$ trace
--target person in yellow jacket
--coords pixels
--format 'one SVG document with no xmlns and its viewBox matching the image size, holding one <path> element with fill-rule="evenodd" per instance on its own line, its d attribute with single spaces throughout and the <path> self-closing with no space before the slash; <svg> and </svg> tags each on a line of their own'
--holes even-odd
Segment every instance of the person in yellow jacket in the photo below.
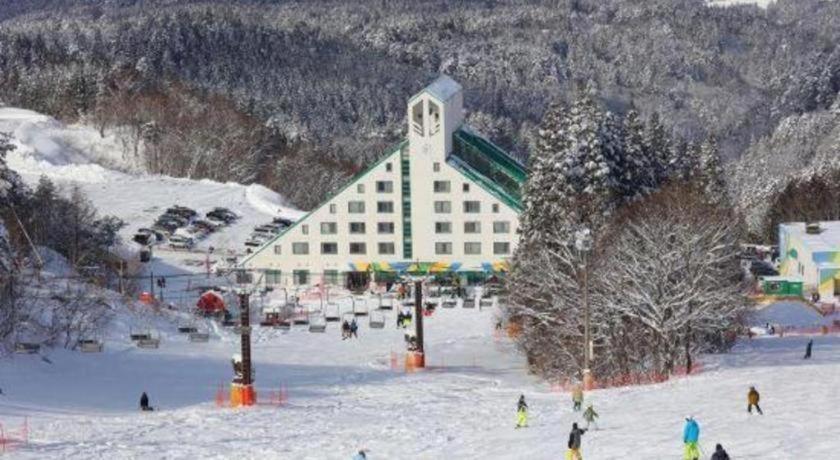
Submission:
<svg viewBox="0 0 840 460">
<path fill-rule="evenodd" d="M 748 395 L 748 411 L 751 415 L 752 411 L 752 407 L 754 406 L 759 414 L 764 415 L 759 405 L 760 396 L 755 387 L 751 386 Z"/>
<path fill-rule="evenodd" d="M 515 428 L 527 427 L 527 413 L 528 405 L 526 404 L 524 395 L 521 395 L 517 404 L 517 423 Z"/>
<path fill-rule="evenodd" d="M 583 391 L 582 386 L 578 384 L 573 388 L 572 393 L 573 407 L 573 411 L 580 411 L 582 406 L 584 396 L 583 395 Z"/>
</svg>

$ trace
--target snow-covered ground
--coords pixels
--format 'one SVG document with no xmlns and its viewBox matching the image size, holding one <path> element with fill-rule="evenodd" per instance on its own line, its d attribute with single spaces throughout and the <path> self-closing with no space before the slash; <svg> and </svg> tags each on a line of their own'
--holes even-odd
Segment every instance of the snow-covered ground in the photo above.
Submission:
<svg viewBox="0 0 840 460">
<path fill-rule="evenodd" d="M 708 0 L 708 3 L 713 6 L 728 6 L 746 4 L 753 4 L 763 8 L 765 8 L 772 3 L 775 3 L 776 0 Z"/>
<path fill-rule="evenodd" d="M 188 459 L 203 458 L 274 459 L 347 459 L 361 447 L 369 449 L 369 459 L 562 459 L 570 424 L 580 417 L 571 412 L 570 395 L 553 391 L 550 385 L 526 372 L 524 360 L 508 339 L 493 335 L 496 310 L 441 309 L 426 320 L 427 369 L 413 374 L 390 368 L 391 353 L 404 351 L 403 332 L 395 328 L 394 312 L 387 313 L 385 329 L 371 330 L 363 317 L 358 340 L 341 341 L 339 327 L 332 322 L 323 335 L 298 327 L 287 333 L 255 327 L 253 350 L 258 390 L 262 396 L 285 387 L 289 402 L 283 407 L 264 405 L 246 409 L 218 408 L 214 402 L 216 390 L 231 380 L 230 357 L 240 349 L 234 333 L 176 311 L 154 312 L 138 303 L 119 308 L 115 322 L 105 335 L 105 353 L 85 354 L 63 350 L 46 351 L 50 364 L 36 355 L 16 355 L 0 361 L 0 425 L 13 435 L 27 419 L 31 442 L 6 453 L 4 458 Z M 702 374 L 654 385 L 594 391 L 586 396 L 601 416 L 599 430 L 585 434 L 583 452 L 586 459 L 680 459 L 683 417 L 692 413 L 701 424 L 701 442 L 707 458 L 716 442 L 722 442 L 734 459 L 834 459 L 840 443 L 830 432 L 840 424 L 840 395 L 832 386 L 840 375 L 840 338 L 829 336 L 815 337 L 814 358 L 806 362 L 802 358 L 807 337 L 764 337 L 739 343 L 732 354 L 704 357 Z M 284 207 L 281 197 L 261 187 L 132 174 L 119 165 L 118 145 L 85 127 L 67 127 L 34 112 L 0 108 L 0 130 L 13 132 L 18 149 L 9 156 L 9 164 L 33 184 L 42 173 L 63 184 L 78 182 L 102 213 L 117 215 L 130 223 L 125 235 L 150 224 L 164 208 L 178 203 L 202 210 L 224 205 L 243 215 L 241 222 L 201 244 L 238 250 L 253 225 L 269 220 L 277 211 L 294 218 L 301 213 Z M 195 284 L 226 281 L 202 276 L 204 254 L 158 250 L 151 268 L 157 274 L 184 276 L 168 279 L 166 297 L 187 308 L 195 302 Z M 790 304 L 767 308 L 752 319 L 753 324 L 812 322 L 811 312 Z M 139 350 L 128 339 L 129 333 L 149 331 L 163 339 L 159 350 Z M 515 408 L 518 395 L 525 394 L 531 409 L 531 427 L 515 431 Z M 178 325 L 193 325 L 212 334 L 209 343 L 191 343 L 176 330 Z M 751 384 L 761 391 L 764 416 L 746 414 L 746 392 Z M 141 392 L 147 391 L 158 411 L 140 414 L 136 406 Z M 345 311 L 351 305 L 346 298 L 340 301 Z"/>
</svg>

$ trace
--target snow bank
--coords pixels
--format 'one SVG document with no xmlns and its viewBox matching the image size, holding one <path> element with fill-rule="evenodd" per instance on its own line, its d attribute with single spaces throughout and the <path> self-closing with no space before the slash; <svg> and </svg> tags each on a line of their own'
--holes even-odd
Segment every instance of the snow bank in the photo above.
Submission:
<svg viewBox="0 0 840 460">
<path fill-rule="evenodd" d="M 762 326 L 768 323 L 778 326 L 789 327 L 806 327 L 827 325 L 831 322 L 825 318 L 812 308 L 801 302 L 782 301 L 771 304 L 756 312 L 750 319 L 751 325 Z"/>
<path fill-rule="evenodd" d="M 752 4 L 760 7 L 765 8 L 777 0 L 708 0 L 708 4 L 712 6 L 724 7 L 729 6 L 737 5 Z"/>
</svg>

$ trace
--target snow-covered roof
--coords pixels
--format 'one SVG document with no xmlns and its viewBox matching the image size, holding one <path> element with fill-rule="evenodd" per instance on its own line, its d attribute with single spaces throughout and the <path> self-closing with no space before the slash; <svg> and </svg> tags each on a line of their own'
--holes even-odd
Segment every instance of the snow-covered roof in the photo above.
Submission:
<svg viewBox="0 0 840 460">
<path fill-rule="evenodd" d="M 433 82 L 411 98 L 413 99 L 425 92 L 427 92 L 440 101 L 445 102 L 458 93 L 462 91 L 461 85 L 447 75 L 442 75 Z"/>
<path fill-rule="evenodd" d="M 821 231 L 817 234 L 810 234 L 806 232 L 806 224 L 802 222 L 787 223 L 781 224 L 782 230 L 787 232 L 790 236 L 798 239 L 813 252 L 823 252 L 840 251 L 840 221 L 823 221 L 819 223 Z"/>
</svg>

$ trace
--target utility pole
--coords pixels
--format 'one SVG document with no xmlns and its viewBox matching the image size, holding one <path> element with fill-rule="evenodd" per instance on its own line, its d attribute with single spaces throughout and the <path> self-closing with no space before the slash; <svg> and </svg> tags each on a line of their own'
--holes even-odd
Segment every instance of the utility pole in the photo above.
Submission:
<svg viewBox="0 0 840 460">
<path fill-rule="evenodd" d="M 240 293 L 240 319 L 241 341 L 242 368 L 243 372 L 242 382 L 245 386 L 253 384 L 251 371 L 252 367 L 251 356 L 250 323 L 250 317 L 249 294 L 245 293 Z"/>
<path fill-rule="evenodd" d="M 150 293 L 153 299 L 154 299 L 155 295 L 154 284 L 154 272 L 150 270 Z"/>
<path fill-rule="evenodd" d="M 422 284 L 422 280 L 415 280 L 415 318 L 417 346 L 417 351 L 422 357 L 424 354 L 423 315 L 423 307 Z M 425 367 L 423 364 L 417 367 Z"/>
</svg>

